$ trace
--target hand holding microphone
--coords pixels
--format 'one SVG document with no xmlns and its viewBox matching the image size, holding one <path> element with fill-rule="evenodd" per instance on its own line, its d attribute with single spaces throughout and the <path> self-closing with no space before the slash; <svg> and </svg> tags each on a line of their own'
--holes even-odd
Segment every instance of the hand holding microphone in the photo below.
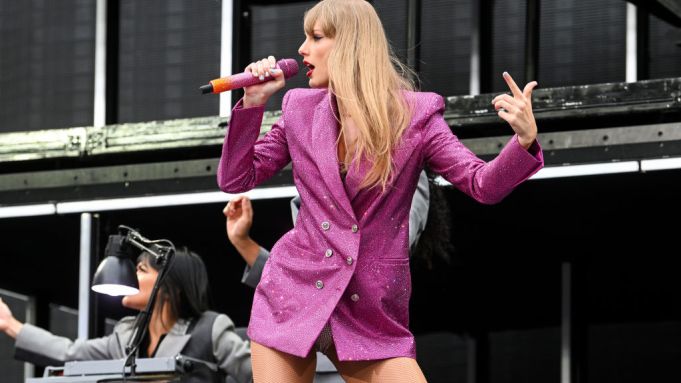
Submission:
<svg viewBox="0 0 681 383">
<path fill-rule="evenodd" d="M 298 65 L 296 61 L 292 59 L 283 59 L 277 62 L 273 56 L 269 56 L 268 58 L 249 64 L 242 73 L 214 80 L 200 88 L 203 93 L 218 93 L 234 89 L 245 88 L 244 107 L 264 105 L 271 96 L 279 90 L 283 88 L 285 84 L 285 78 L 289 78 L 298 73 Z"/>
</svg>

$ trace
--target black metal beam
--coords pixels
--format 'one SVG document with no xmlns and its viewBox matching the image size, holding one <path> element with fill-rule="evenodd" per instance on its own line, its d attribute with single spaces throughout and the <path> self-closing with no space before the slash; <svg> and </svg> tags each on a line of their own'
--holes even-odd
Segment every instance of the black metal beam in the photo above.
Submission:
<svg viewBox="0 0 681 383">
<path fill-rule="evenodd" d="M 212 159 L 133 164 L 90 168 L 70 169 L 0 175 L 0 201 L 7 205 L 73 201 L 212 191 L 218 191 L 215 175 L 218 159 Z M 540 133 L 540 140 L 543 146 L 546 166 L 650 159 L 681 156 L 681 123 L 675 123 L 614 128 L 596 129 L 587 131 Z M 502 136 L 461 140 L 462 142 L 484 160 L 495 158 L 510 136 L 510 131 Z M 293 186 L 292 168 L 287 167 L 262 186 Z"/>
<path fill-rule="evenodd" d="M 214 159 L 137 164 L 23 173 L 0 175 L 0 200 L 3 205 L 12 205 L 54 202 L 62 202 L 172 194 L 219 191 L 215 174 L 217 169 L 218 158 Z M 285 186 L 294 185 L 290 165 L 266 182 L 262 186 Z"/>
<path fill-rule="evenodd" d="M 477 17 L 479 21 L 479 41 L 480 89 L 480 93 L 487 93 L 492 92 L 493 76 L 492 70 L 493 46 L 493 14 L 494 0 L 479 0 L 479 6 L 477 9 L 479 13 Z"/>
<path fill-rule="evenodd" d="M 650 57 L 649 45 L 650 25 L 650 15 L 646 9 L 637 7 L 636 16 L 636 52 L 637 58 L 636 62 L 637 68 L 637 80 L 640 81 L 650 79 L 649 65 Z"/>
<path fill-rule="evenodd" d="M 525 78 L 523 82 L 529 82 L 538 78 L 539 58 L 539 32 L 540 22 L 539 18 L 540 14 L 540 0 L 527 0 L 526 9 L 526 18 L 525 23 L 526 27 L 524 60 L 525 64 Z"/>
<path fill-rule="evenodd" d="M 681 1 L 677 0 L 626 0 L 634 4 L 640 9 L 644 9 L 659 18 L 666 21 L 675 26 L 681 27 Z"/>
<path fill-rule="evenodd" d="M 631 125 L 669 121 L 678 121 L 681 114 L 681 78 L 650 80 L 633 83 L 612 83 L 539 89 L 533 92 L 533 109 L 536 119 L 544 123 L 543 131 L 560 131 L 590 129 L 601 127 Z M 447 98 L 445 118 L 459 136 L 464 138 L 499 135 L 507 126 L 498 116 L 490 102 L 495 94 L 483 94 L 478 96 L 457 96 Z"/>
<path fill-rule="evenodd" d="M 251 51 L 252 35 L 251 31 L 252 25 L 252 19 L 249 4 L 253 3 L 246 0 L 235 0 L 233 12 L 233 36 L 238 36 L 233 39 L 234 42 L 232 60 L 232 68 L 235 68 L 235 71 L 240 71 L 250 63 L 251 55 Z M 232 91 L 232 108 L 243 96 L 243 89 Z"/>
<path fill-rule="evenodd" d="M 100 252 L 101 247 L 100 238 L 101 231 L 100 226 L 100 215 L 95 213 L 91 217 L 91 233 L 90 252 L 91 256 L 90 263 L 90 271 L 89 275 L 94 275 L 99 263 L 104 257 Z M 99 300 L 97 296 L 99 294 L 90 294 L 89 301 L 89 311 L 88 315 L 89 323 L 89 332 L 91 338 L 106 336 L 105 319 L 103 316 L 99 315 L 100 311 L 98 308 Z"/>
<path fill-rule="evenodd" d="M 421 0 L 408 0 L 407 32 L 407 65 L 416 72 L 419 72 L 420 50 L 420 40 L 421 18 Z"/>
<path fill-rule="evenodd" d="M 121 7 L 120 0 L 107 0 L 107 7 L 106 36 L 106 89 L 105 118 L 106 124 L 114 124 L 118 122 L 118 110 L 119 64 L 120 8 Z"/>
</svg>

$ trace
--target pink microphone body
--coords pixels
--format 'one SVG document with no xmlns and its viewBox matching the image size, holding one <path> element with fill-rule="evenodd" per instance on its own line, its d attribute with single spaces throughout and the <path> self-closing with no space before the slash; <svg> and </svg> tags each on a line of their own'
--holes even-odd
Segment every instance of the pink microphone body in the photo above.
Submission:
<svg viewBox="0 0 681 383">
<path fill-rule="evenodd" d="M 241 73 L 213 80 L 208 84 L 200 87 L 201 92 L 204 94 L 211 93 L 215 94 L 230 90 L 243 88 L 249 86 L 273 80 L 273 77 L 269 76 L 262 80 L 257 77 L 254 77 L 250 71 Z M 297 74 L 299 69 L 297 62 L 293 59 L 283 59 L 276 62 L 276 67 L 282 70 L 285 78 L 287 79 Z"/>
</svg>

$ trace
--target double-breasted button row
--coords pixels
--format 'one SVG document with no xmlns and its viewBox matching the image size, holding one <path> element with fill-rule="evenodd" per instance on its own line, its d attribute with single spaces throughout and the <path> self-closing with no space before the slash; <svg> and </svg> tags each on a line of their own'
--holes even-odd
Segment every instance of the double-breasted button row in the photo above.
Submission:
<svg viewBox="0 0 681 383">
<path fill-rule="evenodd" d="M 330 224 L 328 221 L 323 221 L 321 224 L 321 226 L 322 230 L 327 231 L 329 230 L 331 225 Z M 356 234 L 359 230 L 359 228 L 357 224 L 353 224 L 351 227 L 351 231 Z"/>
<path fill-rule="evenodd" d="M 322 230 L 327 231 L 329 230 L 331 225 L 328 221 L 322 221 L 321 226 Z M 329 248 L 325 250 L 324 255 L 326 258 L 330 258 L 334 254 L 333 250 Z M 321 289 L 324 287 L 324 283 L 319 279 L 315 284 L 316 288 Z M 351 231 L 354 233 L 357 233 L 359 229 L 357 224 L 353 224 L 351 227 Z M 354 260 L 350 255 L 346 259 L 346 263 L 351 266 Z M 353 301 L 357 301 L 360 297 L 356 294 L 354 294 L 350 297 Z"/>
<path fill-rule="evenodd" d="M 324 254 L 326 256 L 324 257 L 330 258 L 332 255 L 333 257 L 333 250 L 331 249 L 327 249 Z M 346 259 L 346 263 L 351 266 L 354 261 L 354 259 L 350 256 L 349 255 Z"/>
</svg>

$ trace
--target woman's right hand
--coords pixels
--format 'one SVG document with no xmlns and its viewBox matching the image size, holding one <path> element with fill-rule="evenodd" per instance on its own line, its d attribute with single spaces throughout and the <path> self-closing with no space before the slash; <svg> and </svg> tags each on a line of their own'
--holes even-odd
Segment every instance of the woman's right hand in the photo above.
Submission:
<svg viewBox="0 0 681 383">
<path fill-rule="evenodd" d="M 16 336 L 23 326 L 23 324 L 15 319 L 11 311 L 4 301 L 0 297 L 0 331 L 4 332 L 12 338 L 16 338 Z"/>
<path fill-rule="evenodd" d="M 227 219 L 226 226 L 228 238 L 233 244 L 243 242 L 250 240 L 250 236 L 249 234 L 253 221 L 253 209 L 249 198 L 245 195 L 241 195 L 229 201 L 223 210 L 223 213 Z"/>
<path fill-rule="evenodd" d="M 250 107 L 264 105 L 272 95 L 281 89 L 285 86 L 285 78 L 282 70 L 276 67 L 276 60 L 272 55 L 267 58 L 250 64 L 245 68 L 245 72 L 250 72 L 253 76 L 262 79 L 272 76 L 274 80 L 250 86 L 244 88 L 245 92 L 243 104 L 244 107 Z"/>
<path fill-rule="evenodd" d="M 257 258 L 260 251 L 260 247 L 256 242 L 252 240 L 249 234 L 253 221 L 253 210 L 250 199 L 246 195 L 241 195 L 229 201 L 223 210 L 223 213 L 227 219 L 226 225 L 227 235 L 230 241 L 249 266 L 253 266 Z"/>
</svg>

